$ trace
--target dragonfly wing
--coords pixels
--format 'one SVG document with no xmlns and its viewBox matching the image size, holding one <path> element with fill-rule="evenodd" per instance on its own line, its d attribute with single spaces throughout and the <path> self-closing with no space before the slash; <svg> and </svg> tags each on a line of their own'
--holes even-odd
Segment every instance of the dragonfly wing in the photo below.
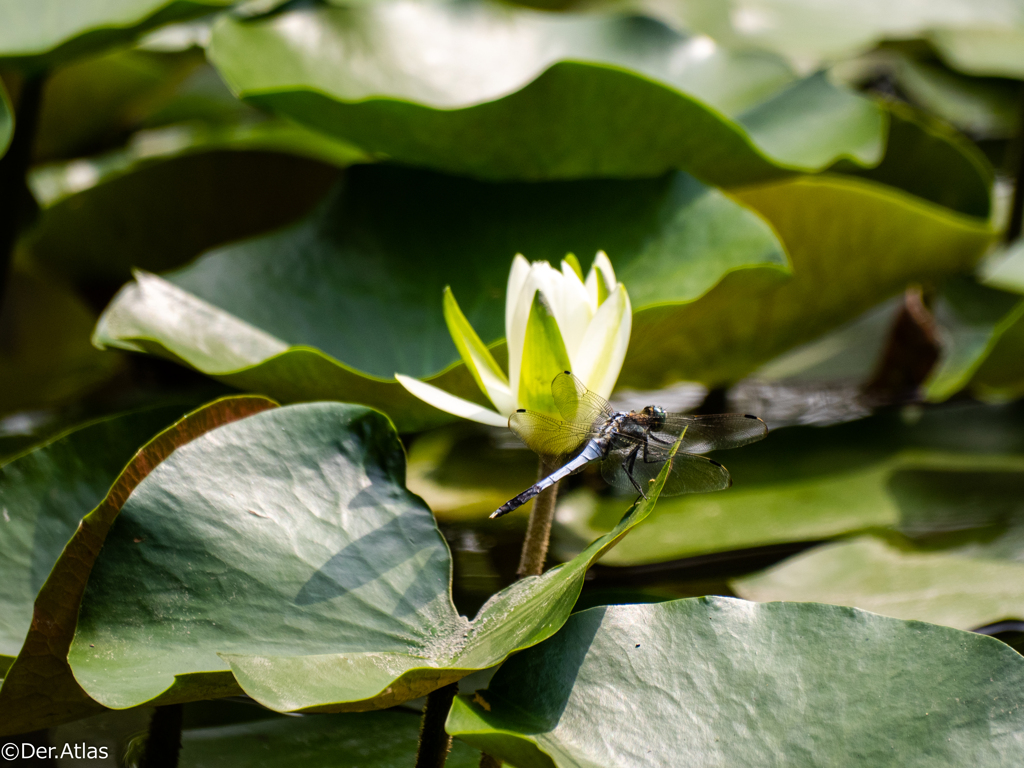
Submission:
<svg viewBox="0 0 1024 768">
<path fill-rule="evenodd" d="M 732 483 L 728 470 L 719 463 L 702 456 L 685 453 L 677 453 L 673 460 L 673 466 L 661 494 L 667 496 L 689 493 L 704 493 L 721 490 L 730 487 Z M 628 473 L 623 463 L 631 451 L 624 449 L 615 450 L 602 464 L 602 474 L 609 484 L 628 493 L 637 493 L 637 485 L 646 492 L 652 481 L 656 479 L 668 457 L 666 452 L 649 450 L 646 462 L 641 448 L 634 461 L 626 463 L 632 470 Z M 630 473 L 635 484 L 630 481 Z"/>
<path fill-rule="evenodd" d="M 681 452 L 700 454 L 712 451 L 735 448 L 763 439 L 769 433 L 766 424 L 758 417 L 741 414 L 716 414 L 696 416 L 679 414 L 669 414 L 658 431 L 654 433 L 655 442 L 661 445 L 673 443 L 682 434 Z"/>
<path fill-rule="evenodd" d="M 553 400 L 563 418 L 570 423 L 582 424 L 588 427 L 614 413 L 609 403 L 603 398 L 587 389 L 580 380 L 568 371 L 556 375 L 551 385 Z"/>
<path fill-rule="evenodd" d="M 537 454 L 547 457 L 558 457 L 570 454 L 577 450 L 590 435 L 589 429 L 578 424 L 565 422 L 533 411 L 519 410 L 510 416 L 508 425 L 521 441 Z"/>
</svg>

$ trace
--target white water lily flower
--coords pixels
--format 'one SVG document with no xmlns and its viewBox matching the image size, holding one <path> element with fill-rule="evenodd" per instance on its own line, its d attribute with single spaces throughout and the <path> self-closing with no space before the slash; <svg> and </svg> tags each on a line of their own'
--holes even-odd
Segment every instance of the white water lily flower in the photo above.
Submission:
<svg viewBox="0 0 1024 768">
<path fill-rule="evenodd" d="M 505 322 L 509 369 L 507 376 L 461 312 L 449 287 L 444 292 L 444 316 L 461 358 L 494 407 L 493 411 L 406 375 L 396 374 L 397 380 L 416 397 L 453 415 L 494 426 L 506 426 L 510 415 L 521 407 L 558 416 L 550 392 L 551 381 L 560 371 L 571 370 L 590 390 L 606 398 L 611 394 L 622 366 L 630 337 L 632 312 L 625 286 L 616 282 L 614 271 L 606 254 L 600 250 L 584 282 L 578 262 L 570 253 L 557 270 L 546 262 L 529 262 L 520 254 L 514 258 L 507 286 Z"/>
</svg>

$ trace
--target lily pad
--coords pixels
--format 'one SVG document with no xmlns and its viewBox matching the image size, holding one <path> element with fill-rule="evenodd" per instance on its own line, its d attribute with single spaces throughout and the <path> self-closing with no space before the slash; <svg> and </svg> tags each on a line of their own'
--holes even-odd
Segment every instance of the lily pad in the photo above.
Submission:
<svg viewBox="0 0 1024 768">
<path fill-rule="evenodd" d="M 14 567 L 3 588 L 4 611 L 0 612 L 0 651 L 9 664 L 0 691 L 0 734 L 23 733 L 87 715 L 100 708 L 83 693 L 72 676 L 66 660 L 86 579 L 120 505 L 143 476 L 179 445 L 224 422 L 236 419 L 274 405 L 264 398 L 242 397 L 220 400 L 187 416 L 143 445 L 145 441 L 182 411 L 181 407 L 168 407 L 107 420 L 77 431 L 5 465 L 0 470 L 4 475 L 0 545 Z"/>
<path fill-rule="evenodd" d="M 889 185 L 955 211 L 983 219 L 990 217 L 992 188 L 994 179 L 993 169 L 984 155 L 975 144 L 943 122 L 903 104 L 892 103 L 885 105 L 890 118 L 885 156 L 878 166 L 867 169 L 851 169 L 851 175 Z"/>
<path fill-rule="evenodd" d="M 962 556 L 945 552 L 914 551 L 888 545 L 880 539 L 866 536 L 819 547 L 788 559 L 766 571 L 730 581 L 730 585 L 740 597 L 760 601 L 814 601 L 856 607 L 901 619 L 916 619 L 963 629 L 972 629 L 1008 619 L 1024 619 L 1024 563 Z"/>
<path fill-rule="evenodd" d="M 998 402 L 1014 399 L 1024 394 L 1024 319 L 1021 315 L 1024 300 L 1019 297 L 1024 294 L 1024 240 L 1019 240 L 993 254 L 984 262 L 978 272 L 978 277 L 983 286 L 990 288 L 998 298 L 997 307 L 1010 308 L 1002 317 L 991 316 L 987 341 L 978 357 L 969 388 L 976 397 Z M 1013 304 L 1011 297 L 1003 291 L 1017 295 L 1017 303 Z"/>
<path fill-rule="evenodd" d="M 0 553 L 5 566 L 5 577 L 0 583 L 0 658 L 12 663 L 29 629 L 35 596 L 82 517 L 96 506 L 120 471 L 139 447 L 151 436 L 180 414 L 180 409 L 168 407 L 112 418 L 76 430 L 0 466 Z"/>
<path fill-rule="evenodd" d="M 620 768 L 655 765 L 731 765 L 774 764 L 914 767 L 1005 766 L 1023 760 L 1024 659 L 998 640 L 922 623 L 900 621 L 847 608 L 814 604 L 753 604 L 729 598 L 700 598 L 656 604 L 598 607 L 575 614 L 554 639 L 516 656 L 498 671 L 487 690 L 455 700 L 446 728 L 460 739 L 520 768 Z"/>
<path fill-rule="evenodd" d="M 365 407 L 335 403 L 311 403 L 269 411 L 218 429 L 180 448 L 147 476 L 124 504 L 89 578 L 69 659 L 77 681 L 93 699 L 113 709 L 232 695 L 240 689 L 267 707 L 280 711 L 358 711 L 384 708 L 415 698 L 476 671 L 494 666 L 513 653 L 555 634 L 571 611 L 588 567 L 651 511 L 664 481 L 665 470 L 650 490 L 649 499 L 631 509 L 613 530 L 595 541 L 577 558 L 538 577 L 522 579 L 489 599 L 472 621 L 458 614 L 451 601 L 451 556 L 428 508 L 404 488 L 404 454 L 388 419 Z"/>
<path fill-rule="evenodd" d="M 685 37 L 650 19 L 618 15 L 551 14 L 488 3 L 420 3 L 392 0 L 349 6 L 302 6 L 258 19 L 221 18 L 215 25 L 209 55 L 235 93 L 245 100 L 404 163 L 487 179 L 522 180 L 655 176 L 675 168 L 720 186 L 759 181 L 797 171 L 820 171 L 843 157 L 867 166 L 879 161 L 883 147 L 884 115 L 877 105 L 816 75 L 799 82 L 779 58 L 758 52 L 728 52 L 706 37 Z"/>
<path fill-rule="evenodd" d="M 136 133 L 125 148 L 101 156 L 39 167 L 30 174 L 30 185 L 41 208 L 39 219 L 24 241 L 37 262 L 81 282 L 128 280 L 133 267 L 157 271 L 179 266 L 209 248 L 287 225 L 310 211 L 338 178 L 336 167 L 364 157 L 357 150 L 278 119 L 222 125 L 187 123 Z"/>
<path fill-rule="evenodd" d="M 684 496 L 662 500 L 648 521 L 601 561 L 606 566 L 632 566 L 774 544 L 820 540 L 873 529 L 896 529 L 917 536 L 950 530 L 980 530 L 990 538 L 1005 531 L 1015 513 L 1013 488 L 1024 484 L 1024 444 L 1020 439 L 1021 409 L 1012 407 L 993 408 L 963 404 L 927 410 L 917 423 L 906 424 L 894 413 L 830 428 L 791 428 L 772 432 L 763 443 L 717 457 L 731 470 L 735 486 L 720 494 Z M 573 556 L 584 543 L 616 522 L 615 500 L 581 492 L 561 500 L 556 517 L 556 551 L 561 558 Z"/>
<path fill-rule="evenodd" d="M 273 768 L 334 768 L 343 754 L 346 764 L 363 768 L 406 768 L 416 761 L 420 718 L 415 711 L 395 709 L 387 711 L 263 719 L 254 722 L 183 730 L 179 768 L 246 768 L 257 765 Z M 456 740 L 445 764 L 446 768 L 476 768 L 480 759 L 480 752 Z"/>
<path fill-rule="evenodd" d="M 426 379 L 456 394 L 479 399 L 478 389 L 463 365 L 448 369 L 459 358 L 442 315 L 442 290 L 449 284 L 471 324 L 488 343 L 504 334 L 504 293 L 511 256 L 517 252 L 556 263 L 569 251 L 591 255 L 600 249 L 608 250 L 635 306 L 693 301 L 730 271 L 758 271 L 762 282 L 785 273 L 785 255 L 768 225 L 750 211 L 684 173 L 647 180 L 495 185 L 388 166 L 357 166 L 348 170 L 342 186 L 314 215 L 289 230 L 212 252 L 165 279 L 144 275 L 121 291 L 104 314 L 94 336 L 100 345 L 162 353 L 241 388 L 268 393 L 280 400 L 346 399 L 385 409 L 403 431 L 438 423 L 448 417 L 409 395 L 392 377 L 395 371 Z"/>
<path fill-rule="evenodd" d="M 840 3 L 818 3 L 811 0 L 728 0 L 723 3 L 705 3 L 698 0 L 655 0 L 641 4 L 688 29 L 701 31 L 731 47 L 774 51 L 813 67 L 815 62 L 842 59 L 872 48 L 883 40 L 925 39 L 932 43 L 948 64 L 970 74 L 1015 77 L 1024 73 L 1024 23 L 1017 4 L 991 0 L 977 0 L 966 5 L 960 0 L 934 0 L 928 3 L 883 4 L 868 0 Z"/>
<path fill-rule="evenodd" d="M 148 30 L 165 23 L 208 13 L 231 4 L 235 0 L 78 0 L 70 6 L 62 0 L 10 0 L 5 4 L 4 23 L 0 31 L 0 62 L 26 69 L 40 69 L 117 44 L 129 42 Z"/>
<path fill-rule="evenodd" d="M 950 280 L 943 288 L 933 310 L 942 338 L 942 352 L 939 362 L 924 386 L 925 398 L 934 401 L 945 400 L 966 387 L 975 373 L 998 345 L 1002 337 L 1024 318 L 1024 297 L 982 285 L 967 277 Z"/>
<path fill-rule="evenodd" d="M 970 271 L 995 235 L 987 224 L 975 218 L 963 216 L 868 181 L 824 175 L 735 190 L 734 196 L 769 220 L 785 246 L 792 264 L 792 277 L 762 269 L 734 271 L 697 301 L 639 310 L 635 315 L 631 342 L 619 384 L 649 390 L 680 380 L 697 380 L 710 386 L 733 383 L 786 350 L 810 340 L 855 317 L 914 282 L 940 280 L 952 274 Z"/>
</svg>

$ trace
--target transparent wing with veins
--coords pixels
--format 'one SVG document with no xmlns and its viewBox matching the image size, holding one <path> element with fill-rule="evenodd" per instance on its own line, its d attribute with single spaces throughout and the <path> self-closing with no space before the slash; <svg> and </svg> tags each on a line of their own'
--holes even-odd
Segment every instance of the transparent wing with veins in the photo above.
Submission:
<svg viewBox="0 0 1024 768">
<path fill-rule="evenodd" d="M 509 428 L 532 450 L 540 456 L 550 459 L 572 456 L 591 436 L 591 430 L 589 426 L 564 421 L 531 411 L 520 410 L 510 415 Z"/>
</svg>

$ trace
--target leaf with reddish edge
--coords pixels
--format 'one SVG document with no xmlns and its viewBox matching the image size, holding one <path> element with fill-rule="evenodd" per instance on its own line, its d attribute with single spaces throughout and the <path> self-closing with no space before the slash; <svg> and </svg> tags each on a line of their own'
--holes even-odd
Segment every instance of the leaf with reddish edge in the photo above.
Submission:
<svg viewBox="0 0 1024 768">
<path fill-rule="evenodd" d="M 241 396 L 221 399 L 192 412 L 158 435 L 140 449 L 115 482 L 104 500 L 84 518 L 53 568 L 36 599 L 31 627 L 20 653 L 8 671 L 0 688 L 0 734 L 14 734 L 37 729 L 86 716 L 104 708 L 86 695 L 75 680 L 67 663 L 67 655 L 76 625 L 79 606 L 90 572 L 107 534 L 123 504 L 137 485 L 178 447 L 215 428 L 277 406 L 275 402 L 264 397 Z"/>
</svg>

